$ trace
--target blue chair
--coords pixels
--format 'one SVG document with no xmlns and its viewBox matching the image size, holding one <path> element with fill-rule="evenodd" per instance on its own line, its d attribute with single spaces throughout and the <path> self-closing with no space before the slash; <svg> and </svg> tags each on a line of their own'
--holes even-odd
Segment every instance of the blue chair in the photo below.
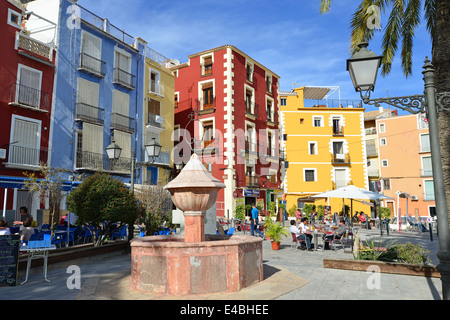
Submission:
<svg viewBox="0 0 450 320">
<path fill-rule="evenodd" d="M 19 233 L 20 229 L 20 227 L 10 227 L 10 232 L 11 234 L 15 234 Z"/>
<path fill-rule="evenodd" d="M 127 235 L 127 225 L 124 225 L 124 226 L 117 230 L 112 233 L 111 238 L 114 239 L 118 238 L 122 239 L 126 239 Z"/>
<path fill-rule="evenodd" d="M 51 239 L 51 233 L 42 233 L 43 237 L 43 240 L 46 241 L 50 241 Z"/>
<path fill-rule="evenodd" d="M 65 243 L 67 238 L 67 234 L 65 233 L 61 233 L 59 234 L 55 234 L 51 239 L 51 244 L 59 245 L 61 247 L 63 243 Z"/>
<path fill-rule="evenodd" d="M 36 234 L 32 234 L 29 240 L 30 241 L 40 241 L 44 239 L 43 234 L 38 234 L 34 233 Z"/>
<path fill-rule="evenodd" d="M 162 235 L 169 235 L 170 233 L 170 229 L 168 228 L 166 228 L 162 231 Z"/>
<path fill-rule="evenodd" d="M 234 233 L 235 228 L 234 227 L 230 227 L 230 228 L 227 232 L 226 234 L 229 235 L 233 235 Z"/>
</svg>

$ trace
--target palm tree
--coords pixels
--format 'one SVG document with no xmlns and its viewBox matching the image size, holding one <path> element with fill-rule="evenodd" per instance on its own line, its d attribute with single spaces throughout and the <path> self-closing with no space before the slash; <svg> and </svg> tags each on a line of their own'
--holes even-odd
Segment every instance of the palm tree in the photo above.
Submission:
<svg viewBox="0 0 450 320">
<path fill-rule="evenodd" d="M 422 7 L 427 30 L 429 32 L 432 43 L 432 60 L 435 70 L 435 85 L 438 98 L 446 110 L 440 110 L 438 119 L 439 133 L 447 203 L 450 204 L 450 129 L 450 71 L 450 23 L 448 23 L 448 17 L 450 13 L 450 0 L 362 0 L 354 12 L 350 23 L 351 31 L 351 52 L 355 53 L 358 44 L 364 41 L 369 42 L 373 37 L 377 28 L 368 28 L 368 20 L 375 18 L 380 19 L 372 9 L 374 5 L 379 8 L 379 13 L 383 14 L 390 10 L 388 22 L 383 30 L 382 47 L 382 75 L 386 77 L 390 72 L 393 59 L 401 41 L 401 57 L 403 74 L 408 78 L 412 73 L 412 60 L 414 32 L 421 23 Z M 327 13 L 330 9 L 332 0 L 321 0 L 320 7 L 320 13 Z M 450 209 L 448 215 L 450 225 Z M 442 99 L 439 97 L 447 97 Z"/>
</svg>

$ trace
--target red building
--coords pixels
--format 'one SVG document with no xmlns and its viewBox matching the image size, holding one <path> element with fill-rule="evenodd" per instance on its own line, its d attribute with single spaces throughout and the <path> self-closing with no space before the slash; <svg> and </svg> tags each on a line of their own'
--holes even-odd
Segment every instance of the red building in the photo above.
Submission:
<svg viewBox="0 0 450 320">
<path fill-rule="evenodd" d="M 8 221 L 12 220 L 11 213 L 14 209 L 17 219 L 20 206 L 26 206 L 31 214 L 36 218 L 36 211 L 42 207 L 38 195 L 32 197 L 29 192 L 23 189 L 23 182 L 24 172 L 36 172 L 39 168 L 39 163 L 47 163 L 48 159 L 50 144 L 49 140 L 51 127 L 52 96 L 55 68 L 55 52 L 52 41 L 46 42 L 37 39 L 43 34 L 29 27 L 36 24 L 40 18 L 32 14 L 25 14 L 26 10 L 19 1 L 9 0 L 0 0 L 0 18 L 2 49 L 0 53 L 0 77 L 2 84 L 0 91 L 0 197 L 1 211 L 4 219 L 8 209 Z M 47 34 L 54 25 L 49 24 L 43 33 Z"/>
<path fill-rule="evenodd" d="M 225 183 L 226 188 L 219 193 L 216 210 L 218 216 L 232 217 L 237 204 L 248 204 L 255 203 L 267 209 L 270 202 L 277 202 L 277 198 L 281 197 L 280 152 L 278 92 L 279 76 L 235 47 L 227 45 L 190 55 L 187 63 L 176 66 L 171 69 L 176 73 L 175 86 L 175 128 L 186 129 L 186 133 L 176 134 L 175 138 L 182 142 L 178 145 L 183 147 L 181 153 L 186 163 L 186 153 L 195 152 L 202 156 L 203 162 L 212 175 Z M 181 150 L 175 149 L 175 163 Z"/>
</svg>

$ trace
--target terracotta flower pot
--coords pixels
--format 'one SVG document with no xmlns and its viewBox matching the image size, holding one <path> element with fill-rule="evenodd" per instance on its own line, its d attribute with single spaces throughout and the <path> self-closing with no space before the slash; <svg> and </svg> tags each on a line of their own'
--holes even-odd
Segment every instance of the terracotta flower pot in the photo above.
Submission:
<svg viewBox="0 0 450 320">
<path fill-rule="evenodd" d="M 280 242 L 271 241 L 273 242 L 271 242 L 272 246 L 272 249 L 275 250 L 279 250 L 280 246 Z"/>
</svg>

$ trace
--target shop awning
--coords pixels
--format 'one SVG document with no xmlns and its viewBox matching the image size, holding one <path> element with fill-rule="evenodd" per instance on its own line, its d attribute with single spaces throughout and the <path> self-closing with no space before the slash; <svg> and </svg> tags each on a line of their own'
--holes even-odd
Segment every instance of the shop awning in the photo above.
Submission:
<svg viewBox="0 0 450 320">
<path fill-rule="evenodd" d="M 22 177 L 0 176 L 0 187 L 5 188 L 17 189 L 21 189 L 24 188 L 25 182 L 27 180 L 30 178 Z M 73 182 L 69 181 L 64 181 L 63 184 L 63 191 L 69 191 L 73 189 L 78 187 L 78 185 L 82 182 L 76 181 Z"/>
</svg>

